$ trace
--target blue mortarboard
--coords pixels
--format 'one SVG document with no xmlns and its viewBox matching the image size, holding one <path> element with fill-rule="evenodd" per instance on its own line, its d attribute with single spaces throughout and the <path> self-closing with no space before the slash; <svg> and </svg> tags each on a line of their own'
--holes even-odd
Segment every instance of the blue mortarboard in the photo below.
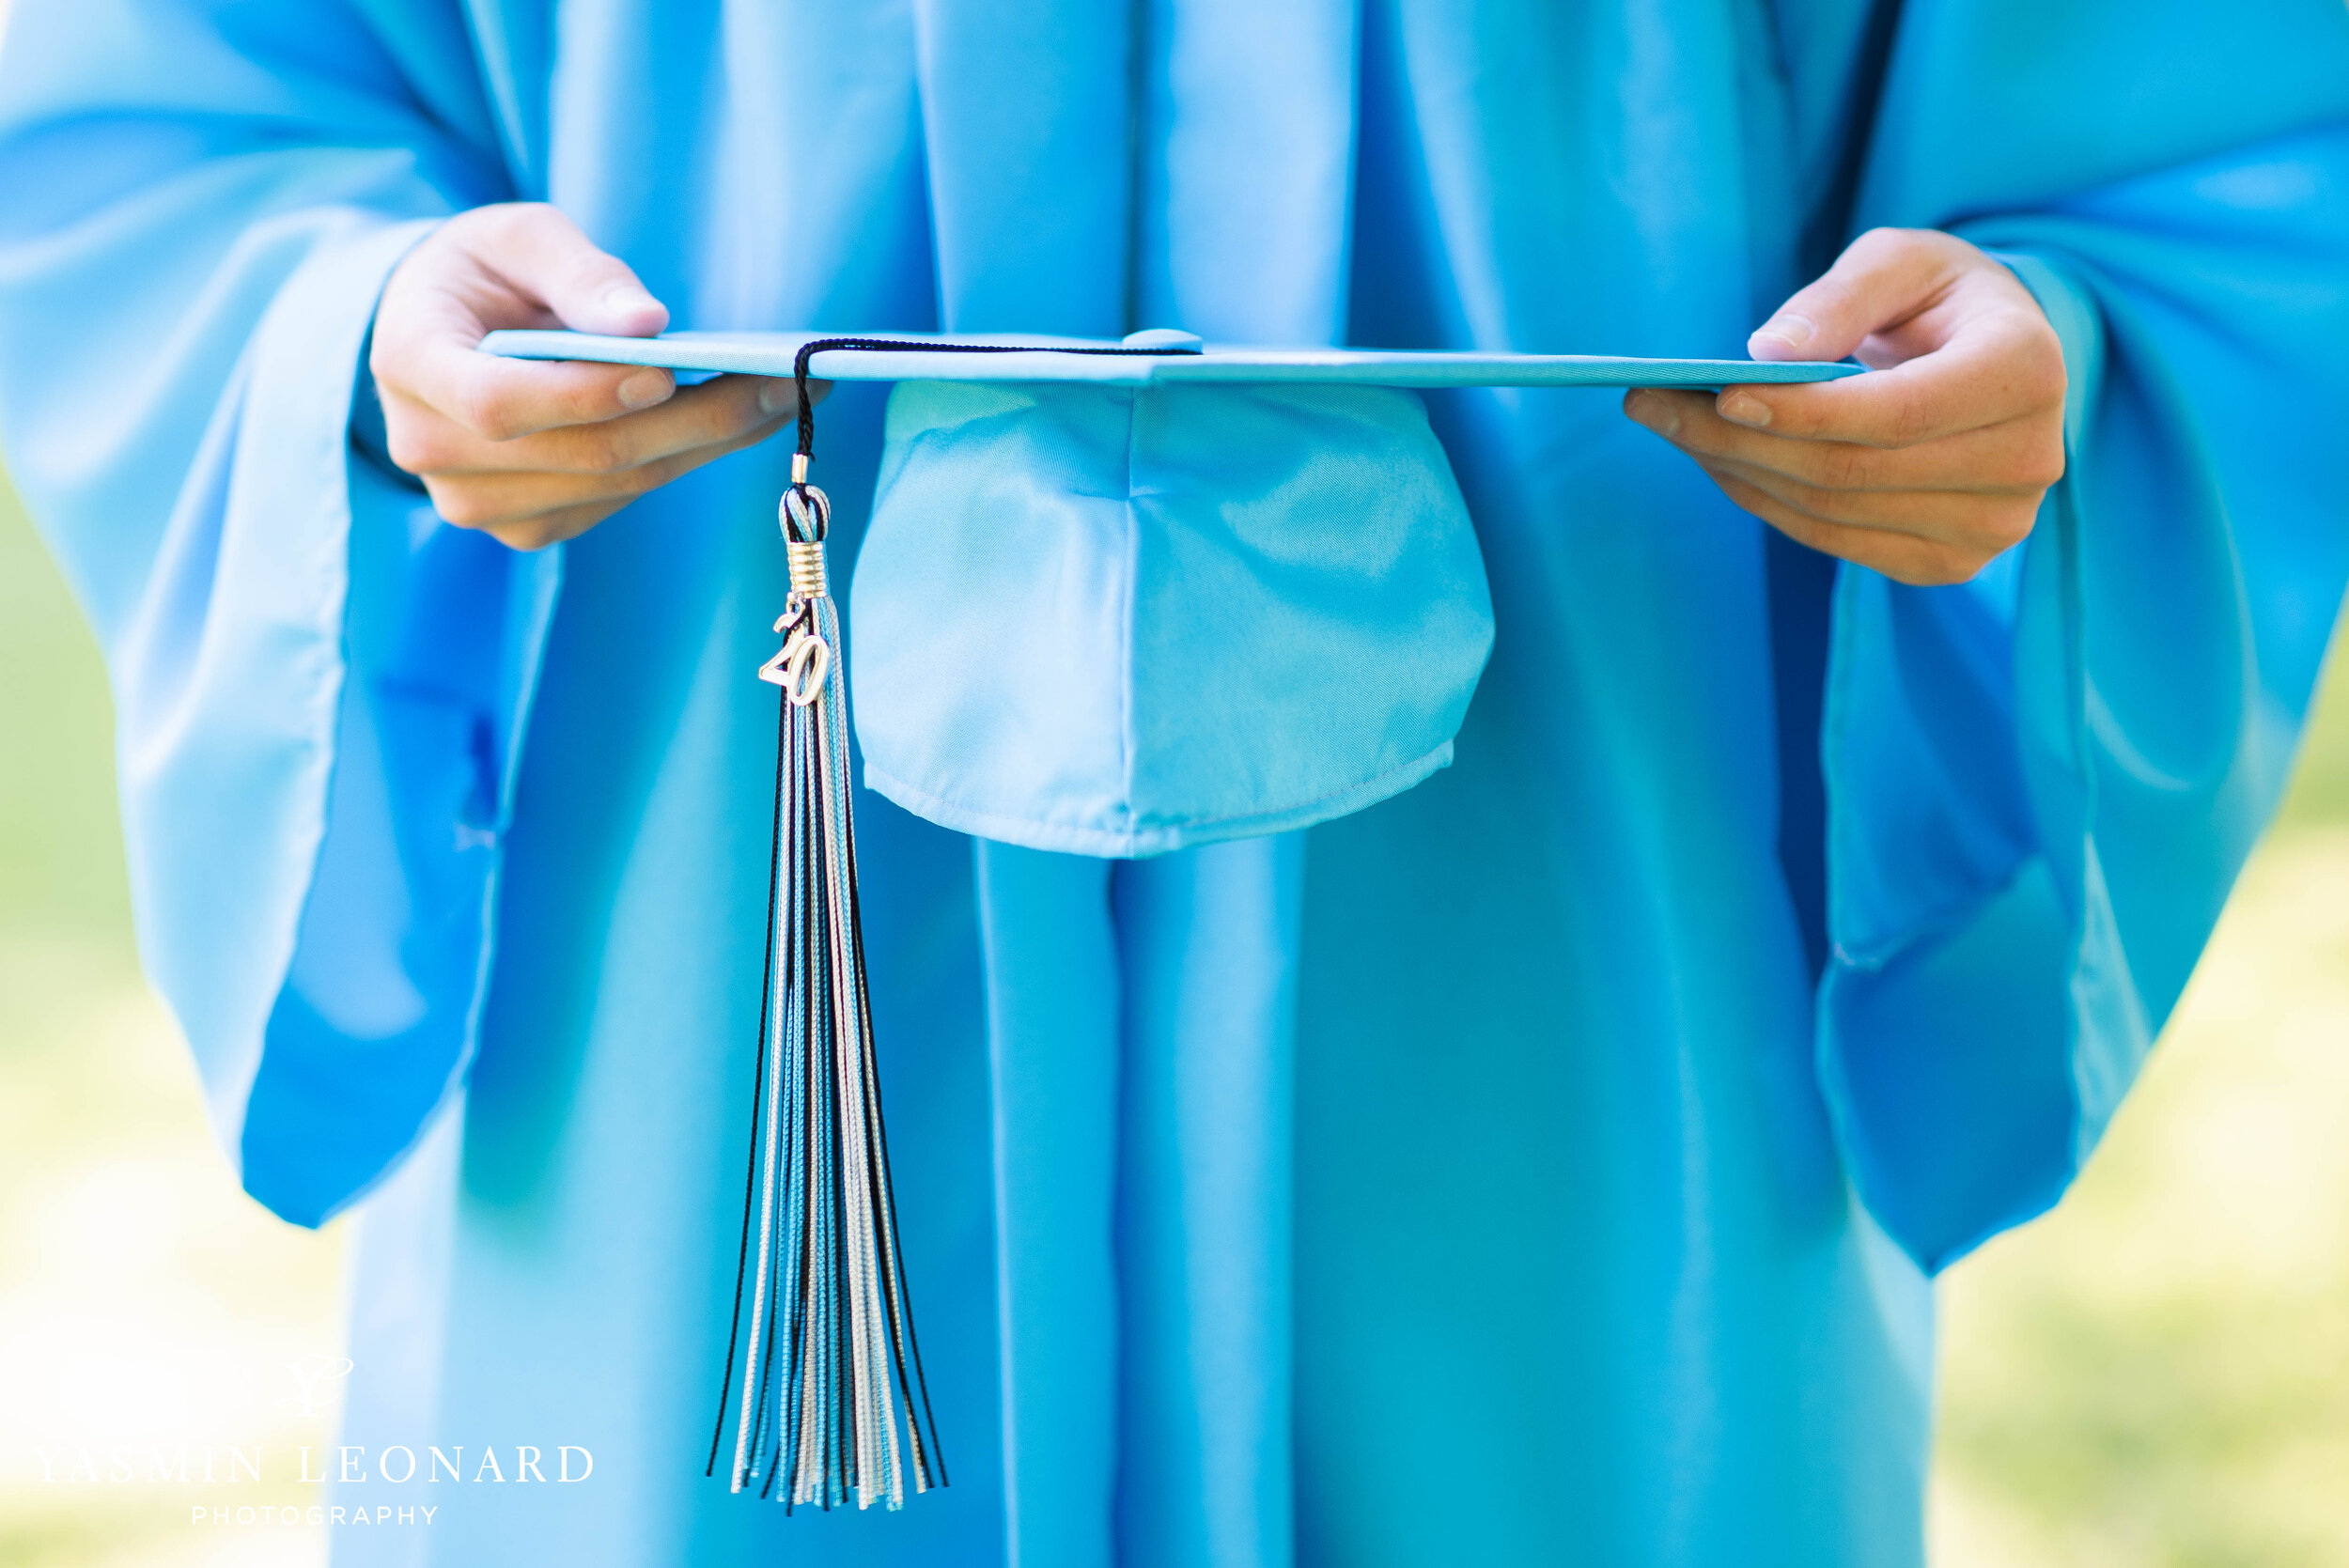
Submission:
<svg viewBox="0 0 2349 1568">
<path fill-rule="evenodd" d="M 1492 614 L 1479 551 L 1459 490 L 1414 388 L 1492 386 L 1698 386 L 1834 379 L 1859 366 L 1492 354 L 1206 348 L 1182 333 L 1145 333 L 1117 343 L 1034 338 L 825 338 L 804 334 L 680 334 L 648 340 L 509 331 L 484 342 L 493 353 L 796 378 L 801 440 L 782 518 L 791 579 L 779 651 L 759 673 L 784 689 L 764 1037 L 732 1337 L 709 1468 L 733 1421 L 732 1483 L 799 1502 L 886 1501 L 944 1481 L 905 1296 L 880 1123 L 855 882 L 840 632 L 822 562 L 830 503 L 805 480 L 815 435 L 807 379 L 894 380 L 878 491 L 855 575 L 857 722 L 870 786 L 921 815 L 977 834 L 1051 850 L 1133 856 L 1321 822 L 1400 792 L 1444 764 L 1492 643 Z"/>
<path fill-rule="evenodd" d="M 1039 848 L 1128 857 L 1310 824 L 1374 803 L 1443 766 L 1491 642 L 1491 618 L 1479 553 L 1449 464 L 1411 389 L 1462 386 L 1718 386 L 1731 382 L 1814 380 L 1858 372 L 1856 365 L 1510 354 L 1206 347 L 1188 334 L 1159 330 L 1116 342 L 1015 336 L 841 339 L 808 334 L 678 334 L 639 340 L 530 331 L 495 334 L 484 347 L 509 356 L 649 365 L 679 370 L 894 381 L 875 510 L 855 571 L 852 675 L 867 784 L 910 811 L 955 829 Z M 833 341 L 893 347 L 802 349 Z"/>
</svg>

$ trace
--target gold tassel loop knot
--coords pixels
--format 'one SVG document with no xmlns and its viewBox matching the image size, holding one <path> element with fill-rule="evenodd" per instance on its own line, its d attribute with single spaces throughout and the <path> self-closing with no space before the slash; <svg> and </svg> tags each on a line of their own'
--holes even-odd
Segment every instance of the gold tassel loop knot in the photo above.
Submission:
<svg viewBox="0 0 2349 1568">
<path fill-rule="evenodd" d="M 822 489 L 801 482 L 786 489 L 779 506 L 779 523 L 786 546 L 791 597 L 795 602 L 828 595 L 823 542 L 829 530 L 830 502 Z"/>
<path fill-rule="evenodd" d="M 789 568 L 790 595 L 795 599 L 804 599 L 827 596 L 828 592 L 824 548 L 820 542 L 805 543 L 787 541 L 786 548 Z"/>
</svg>

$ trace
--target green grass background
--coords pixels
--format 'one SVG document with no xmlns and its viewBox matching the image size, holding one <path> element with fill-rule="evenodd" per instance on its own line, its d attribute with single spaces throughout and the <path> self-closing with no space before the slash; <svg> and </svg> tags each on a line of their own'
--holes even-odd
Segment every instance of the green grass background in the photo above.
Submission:
<svg viewBox="0 0 2349 1568">
<path fill-rule="evenodd" d="M 1993 1243 L 1945 1281 L 1943 1423 L 1932 1494 L 1935 1568 L 2288 1568 L 2349 1563 L 2349 689 L 2337 682 L 2324 703 L 2285 817 L 2259 852 L 2168 1036 L 2077 1192 L 2055 1216 Z M 313 1494 L 289 1482 L 295 1447 L 326 1442 L 325 1417 L 286 1410 L 288 1363 L 337 1350 L 339 1237 L 282 1227 L 240 1196 L 208 1137 L 183 1048 L 136 974 L 114 798 L 107 696 L 95 649 L 20 511 L 0 486 L 0 1566 L 47 1568 L 317 1563 L 323 1542 L 310 1528 L 194 1526 L 192 1503 L 306 1503 Z M 43 1480 L 37 1451 L 126 1433 L 155 1444 L 268 1444 L 263 1486 L 60 1484 Z"/>
</svg>

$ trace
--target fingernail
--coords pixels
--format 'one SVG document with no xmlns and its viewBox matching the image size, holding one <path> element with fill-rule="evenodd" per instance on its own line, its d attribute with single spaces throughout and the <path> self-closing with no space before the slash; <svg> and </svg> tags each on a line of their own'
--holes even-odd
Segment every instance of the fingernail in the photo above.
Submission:
<svg viewBox="0 0 2349 1568">
<path fill-rule="evenodd" d="M 1719 411 L 1722 417 L 1737 424 L 1752 427 L 1766 427 L 1771 423 L 1773 411 L 1761 399 L 1742 391 L 1735 391 L 1723 396 L 1719 405 Z"/>
<path fill-rule="evenodd" d="M 1681 423 L 1677 411 L 1672 402 L 1651 392 L 1642 391 L 1634 394 L 1626 411 L 1636 422 L 1668 439 L 1676 435 Z"/>
<path fill-rule="evenodd" d="M 777 377 L 765 380 L 759 391 L 759 404 L 762 411 L 771 414 L 796 406 L 794 383 L 790 379 Z"/>
<path fill-rule="evenodd" d="M 1815 333 L 1815 324 L 1799 314 L 1785 313 L 1775 317 L 1766 322 L 1751 335 L 1756 338 L 1766 336 L 1778 339 L 1794 348 L 1799 348 L 1809 342 Z"/>
<path fill-rule="evenodd" d="M 626 377 L 616 387 L 617 397 L 623 406 L 631 410 L 641 409 L 663 401 L 670 396 L 675 384 L 667 372 L 656 369 L 645 369 Z"/>
</svg>

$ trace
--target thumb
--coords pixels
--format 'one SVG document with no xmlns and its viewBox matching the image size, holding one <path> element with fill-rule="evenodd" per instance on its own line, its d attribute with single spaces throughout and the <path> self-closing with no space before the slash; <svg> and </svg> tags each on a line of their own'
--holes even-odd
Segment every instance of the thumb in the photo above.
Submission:
<svg viewBox="0 0 2349 1568">
<path fill-rule="evenodd" d="M 536 297 L 568 329 L 587 333 L 626 336 L 653 336 L 667 325 L 668 312 L 622 260 L 597 247 L 567 215 L 548 204 L 506 205 L 474 245 L 480 259 L 522 293 Z"/>
<path fill-rule="evenodd" d="M 1949 278 L 1949 258 L 1937 241 L 1947 238 L 1925 231 L 1875 228 L 1856 239 L 1825 274 L 1789 298 L 1749 339 L 1749 354 L 1760 361 L 1837 361 L 1851 355 L 1871 334 L 1906 320 L 1932 303 Z"/>
</svg>

